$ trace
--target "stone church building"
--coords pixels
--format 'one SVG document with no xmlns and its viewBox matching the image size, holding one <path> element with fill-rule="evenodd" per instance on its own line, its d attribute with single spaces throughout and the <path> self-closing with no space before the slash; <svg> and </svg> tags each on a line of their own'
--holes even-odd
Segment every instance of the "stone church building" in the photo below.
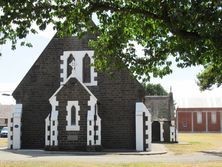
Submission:
<svg viewBox="0 0 222 167">
<path fill-rule="evenodd" d="M 91 64 L 94 62 L 93 56 L 94 52 L 88 45 L 88 41 L 96 37 L 87 33 L 83 38 L 71 37 L 60 38 L 54 36 L 37 60 L 12 94 L 15 99 L 17 104 L 13 113 L 12 118 L 9 122 L 10 126 L 9 139 L 9 148 L 16 149 L 16 148 L 31 149 L 68 150 L 87 150 L 92 151 L 104 149 L 132 150 L 143 151 L 147 151 L 151 150 L 152 131 L 151 126 L 151 115 L 144 103 L 144 90 L 141 84 L 125 69 L 118 71 L 114 71 L 114 79 L 102 72 L 97 72 Z"/>
</svg>

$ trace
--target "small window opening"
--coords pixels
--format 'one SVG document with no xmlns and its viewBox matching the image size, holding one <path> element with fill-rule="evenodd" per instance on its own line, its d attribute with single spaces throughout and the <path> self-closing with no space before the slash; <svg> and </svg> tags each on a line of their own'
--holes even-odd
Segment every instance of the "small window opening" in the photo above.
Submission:
<svg viewBox="0 0 222 167">
<path fill-rule="evenodd" d="M 75 106 L 72 106 L 71 111 L 71 125 L 76 125 L 76 110 Z"/>
</svg>

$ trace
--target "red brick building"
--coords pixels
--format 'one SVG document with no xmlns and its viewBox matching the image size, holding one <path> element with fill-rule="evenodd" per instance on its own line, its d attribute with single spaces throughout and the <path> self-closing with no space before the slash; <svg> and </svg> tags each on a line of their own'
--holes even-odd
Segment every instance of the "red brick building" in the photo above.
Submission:
<svg viewBox="0 0 222 167">
<path fill-rule="evenodd" d="M 203 99 L 198 98 L 194 99 L 184 99 L 179 101 L 177 105 L 176 114 L 177 112 L 177 117 L 178 131 L 181 132 L 222 132 L 222 99 L 217 98 L 213 99 Z"/>
</svg>

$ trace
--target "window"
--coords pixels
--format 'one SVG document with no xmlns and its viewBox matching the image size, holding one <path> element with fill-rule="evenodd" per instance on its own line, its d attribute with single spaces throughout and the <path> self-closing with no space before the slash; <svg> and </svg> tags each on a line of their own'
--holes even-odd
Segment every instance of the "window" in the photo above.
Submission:
<svg viewBox="0 0 222 167">
<path fill-rule="evenodd" d="M 86 54 L 83 59 L 83 82 L 86 83 L 90 83 L 91 81 L 91 65 L 90 67 L 91 62 L 90 57 L 89 58 L 88 54 Z"/>
<path fill-rule="evenodd" d="M 187 127 L 187 123 L 184 119 L 182 126 L 185 128 Z"/>
<path fill-rule="evenodd" d="M 74 62 L 75 64 L 75 60 L 72 54 L 70 54 L 69 58 L 67 60 L 67 79 L 72 73 L 74 67 L 75 69 L 74 65 L 75 67 Z"/>
<path fill-rule="evenodd" d="M 197 122 L 198 124 L 202 124 L 202 112 L 197 112 Z"/>
<path fill-rule="evenodd" d="M 72 106 L 71 111 L 71 125 L 76 125 L 76 111 L 75 106 Z"/>
<path fill-rule="evenodd" d="M 68 78 L 73 77 L 77 78 L 79 81 L 83 82 L 85 86 L 96 86 L 97 84 L 97 73 L 95 67 L 91 66 L 91 64 L 94 64 L 94 58 L 93 60 L 94 51 L 90 50 L 83 50 L 81 51 L 65 51 L 64 50 L 63 55 L 60 56 L 60 84 L 64 84 L 67 80 Z"/>
<path fill-rule="evenodd" d="M 67 123 L 66 128 L 67 131 L 79 131 L 80 129 L 79 123 L 80 119 L 79 110 L 80 112 L 80 107 L 78 103 L 78 101 L 68 101 L 66 108 L 67 114 L 66 119 Z"/>
<path fill-rule="evenodd" d="M 212 112 L 211 115 L 211 120 L 212 124 L 216 124 L 216 120 L 217 118 L 216 119 L 216 115 L 217 117 L 216 112 Z"/>
</svg>

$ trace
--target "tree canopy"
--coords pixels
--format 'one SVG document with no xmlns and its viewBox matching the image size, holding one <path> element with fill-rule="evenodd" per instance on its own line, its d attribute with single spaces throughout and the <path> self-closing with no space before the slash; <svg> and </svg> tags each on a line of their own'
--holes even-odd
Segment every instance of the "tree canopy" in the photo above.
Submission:
<svg viewBox="0 0 222 167">
<path fill-rule="evenodd" d="M 145 95 L 153 96 L 156 95 L 161 96 L 168 95 L 167 91 L 161 86 L 163 85 L 158 84 L 154 84 L 150 83 L 146 84 L 147 83 L 143 83 L 143 84 L 145 91 Z"/>
<path fill-rule="evenodd" d="M 28 33 L 36 33 L 38 28 L 43 31 L 48 25 L 52 23 L 60 36 L 78 34 L 79 36 L 83 35 L 87 32 L 98 34 L 97 40 L 90 42 L 90 46 L 95 50 L 95 65 L 98 70 L 109 71 L 114 67 L 119 68 L 126 66 L 139 78 L 148 79 L 152 76 L 157 77 L 162 77 L 172 72 L 171 64 L 173 60 L 168 58 L 173 56 L 179 68 L 185 68 L 191 66 L 203 65 L 204 69 L 198 76 L 198 84 L 202 90 L 211 88 L 214 85 L 220 86 L 222 82 L 222 1 L 206 0 L 185 0 L 181 1 L 171 0 L 163 0 L 159 1 L 153 0 L 86 0 L 4 0 L 0 2 L 0 44 L 4 44 L 9 39 L 12 43 L 12 47 L 14 50 L 18 39 L 20 39 L 22 45 L 32 46 L 24 40 Z M 100 24 L 94 25 L 91 22 L 93 14 L 96 14 Z M 137 53 L 135 43 L 144 47 L 143 54 Z"/>
</svg>

